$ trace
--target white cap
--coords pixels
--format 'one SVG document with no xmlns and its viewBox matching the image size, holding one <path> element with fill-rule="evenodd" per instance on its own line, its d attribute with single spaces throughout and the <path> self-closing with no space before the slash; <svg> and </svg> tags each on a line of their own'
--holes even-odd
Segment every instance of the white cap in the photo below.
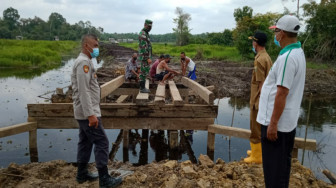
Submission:
<svg viewBox="0 0 336 188">
<path fill-rule="evenodd" d="M 280 18 L 277 22 L 275 26 L 272 26 L 268 28 L 273 29 L 278 28 L 278 29 L 293 33 L 298 33 L 301 24 L 296 16 L 288 15 L 284 15 L 284 16 Z"/>
</svg>

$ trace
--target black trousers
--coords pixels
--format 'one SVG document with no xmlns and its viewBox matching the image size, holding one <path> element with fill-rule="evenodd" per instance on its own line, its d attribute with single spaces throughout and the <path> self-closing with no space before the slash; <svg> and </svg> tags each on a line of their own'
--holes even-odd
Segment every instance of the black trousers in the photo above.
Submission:
<svg viewBox="0 0 336 188">
<path fill-rule="evenodd" d="M 265 184 L 266 188 L 286 188 L 289 186 L 289 182 L 291 166 L 292 151 L 295 137 L 296 129 L 290 132 L 277 132 L 278 139 L 274 142 L 267 139 L 267 130 L 268 126 L 261 125 L 261 134 L 262 152 L 262 156 L 264 176 Z"/>
<path fill-rule="evenodd" d="M 93 146 L 94 146 L 94 152 L 96 165 L 97 169 L 100 169 L 107 166 L 108 162 L 108 150 L 109 142 L 104 129 L 101 122 L 102 122 L 100 117 L 98 117 L 99 124 L 97 128 L 93 126 L 89 128 L 89 121 L 87 120 L 77 120 L 79 125 L 79 140 L 78 144 L 77 161 L 79 163 L 87 163 L 89 162 Z"/>
</svg>

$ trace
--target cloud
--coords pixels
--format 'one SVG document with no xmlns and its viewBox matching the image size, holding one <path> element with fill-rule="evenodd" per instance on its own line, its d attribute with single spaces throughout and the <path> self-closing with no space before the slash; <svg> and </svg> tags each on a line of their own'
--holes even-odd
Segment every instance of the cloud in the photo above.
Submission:
<svg viewBox="0 0 336 188">
<path fill-rule="evenodd" d="M 156 34 L 160 34 L 172 32 L 172 28 L 175 27 L 172 19 L 176 17 L 175 12 L 176 7 L 181 7 L 186 12 L 191 14 L 192 19 L 189 25 L 193 34 L 208 32 L 220 32 L 226 29 L 231 29 L 235 27 L 235 21 L 233 15 L 234 9 L 246 6 L 252 7 L 254 14 L 258 13 L 275 12 L 282 13 L 285 6 L 292 12 L 296 11 L 296 5 L 297 1 L 267 0 L 174 0 L 101 0 L 99 1 L 93 0 L 6 0 L 1 0 L 0 11 L 2 11 L 9 7 L 17 9 L 22 18 L 32 18 L 36 15 L 46 21 L 52 12 L 60 13 L 69 23 L 73 24 L 81 21 L 90 21 L 94 27 L 103 27 L 105 32 L 115 33 L 139 32 L 143 26 L 145 19 L 153 19 L 153 28 L 151 32 Z M 307 3 L 307 0 L 301 0 L 299 4 Z"/>
</svg>

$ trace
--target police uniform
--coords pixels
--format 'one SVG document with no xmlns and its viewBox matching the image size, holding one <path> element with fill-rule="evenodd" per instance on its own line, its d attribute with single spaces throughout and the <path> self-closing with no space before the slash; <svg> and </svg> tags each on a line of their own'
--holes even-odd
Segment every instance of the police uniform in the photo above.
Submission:
<svg viewBox="0 0 336 188">
<path fill-rule="evenodd" d="M 100 87 L 97 80 L 96 69 L 95 69 L 91 60 L 86 54 L 80 53 L 77 59 L 75 60 L 72 72 L 71 78 L 73 93 L 72 99 L 73 97 L 74 118 L 78 121 L 79 127 L 79 137 L 77 159 L 77 163 L 88 163 L 90 159 L 93 144 L 96 146 L 94 151 L 97 170 L 106 167 L 108 160 L 108 148 L 109 142 L 101 122 L 100 99 Z M 95 128 L 95 126 L 89 126 L 89 122 L 88 117 L 94 115 L 99 119 L 98 128 Z"/>
<path fill-rule="evenodd" d="M 266 50 L 260 50 L 255 57 L 253 73 L 252 74 L 251 84 L 250 107 L 250 127 L 251 131 L 250 140 L 252 143 L 256 144 L 261 142 L 261 129 L 260 125 L 256 120 L 258 112 L 259 103 L 260 91 L 259 84 L 260 82 L 264 82 L 272 65 L 272 63 L 271 59 L 267 53 Z"/>
<path fill-rule="evenodd" d="M 144 82 L 149 72 L 150 67 L 147 61 L 148 59 L 152 59 L 152 47 L 149 34 L 147 30 L 144 28 L 140 31 L 139 35 L 138 40 L 139 38 L 139 59 L 141 62 L 141 69 L 140 80 Z M 145 24 L 150 25 L 152 25 L 152 21 L 150 20 L 145 20 Z"/>
</svg>

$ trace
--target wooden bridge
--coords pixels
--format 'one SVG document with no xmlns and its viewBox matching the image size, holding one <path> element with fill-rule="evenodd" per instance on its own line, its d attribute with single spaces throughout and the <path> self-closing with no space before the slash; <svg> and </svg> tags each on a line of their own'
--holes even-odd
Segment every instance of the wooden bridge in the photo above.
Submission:
<svg viewBox="0 0 336 188">
<path fill-rule="evenodd" d="M 169 130 L 169 143 L 171 148 L 177 147 L 178 141 L 178 134 L 177 130 L 203 130 L 208 131 L 207 149 L 207 153 L 213 160 L 214 152 L 215 134 L 220 134 L 242 138 L 249 140 L 250 130 L 219 125 L 214 125 L 214 120 L 217 116 L 218 112 L 218 106 L 214 104 L 214 94 L 205 87 L 192 80 L 185 77 L 181 79 L 182 84 L 177 84 L 173 81 L 169 81 L 167 85 L 150 85 L 147 79 L 145 87 L 150 89 L 153 95 L 146 93 L 140 93 L 137 85 L 125 83 L 123 75 L 101 85 L 101 109 L 103 125 L 105 129 L 123 129 L 123 149 L 128 148 L 128 130 L 135 129 L 146 129 Z M 28 104 L 28 122 L 16 125 L 0 128 L 0 138 L 25 132 L 29 132 L 29 140 L 30 158 L 32 162 L 38 161 L 37 134 L 37 129 L 77 129 L 78 125 L 73 115 L 73 103 L 47 103 L 45 104 Z M 316 151 L 316 141 L 309 139 L 295 138 L 294 153 L 293 157 L 297 157 L 298 148 Z M 195 100 L 191 105 L 189 102 L 189 94 L 197 95 L 199 100 Z M 110 98 L 112 95 L 117 99 L 112 103 L 106 103 L 106 98 Z"/>
</svg>

